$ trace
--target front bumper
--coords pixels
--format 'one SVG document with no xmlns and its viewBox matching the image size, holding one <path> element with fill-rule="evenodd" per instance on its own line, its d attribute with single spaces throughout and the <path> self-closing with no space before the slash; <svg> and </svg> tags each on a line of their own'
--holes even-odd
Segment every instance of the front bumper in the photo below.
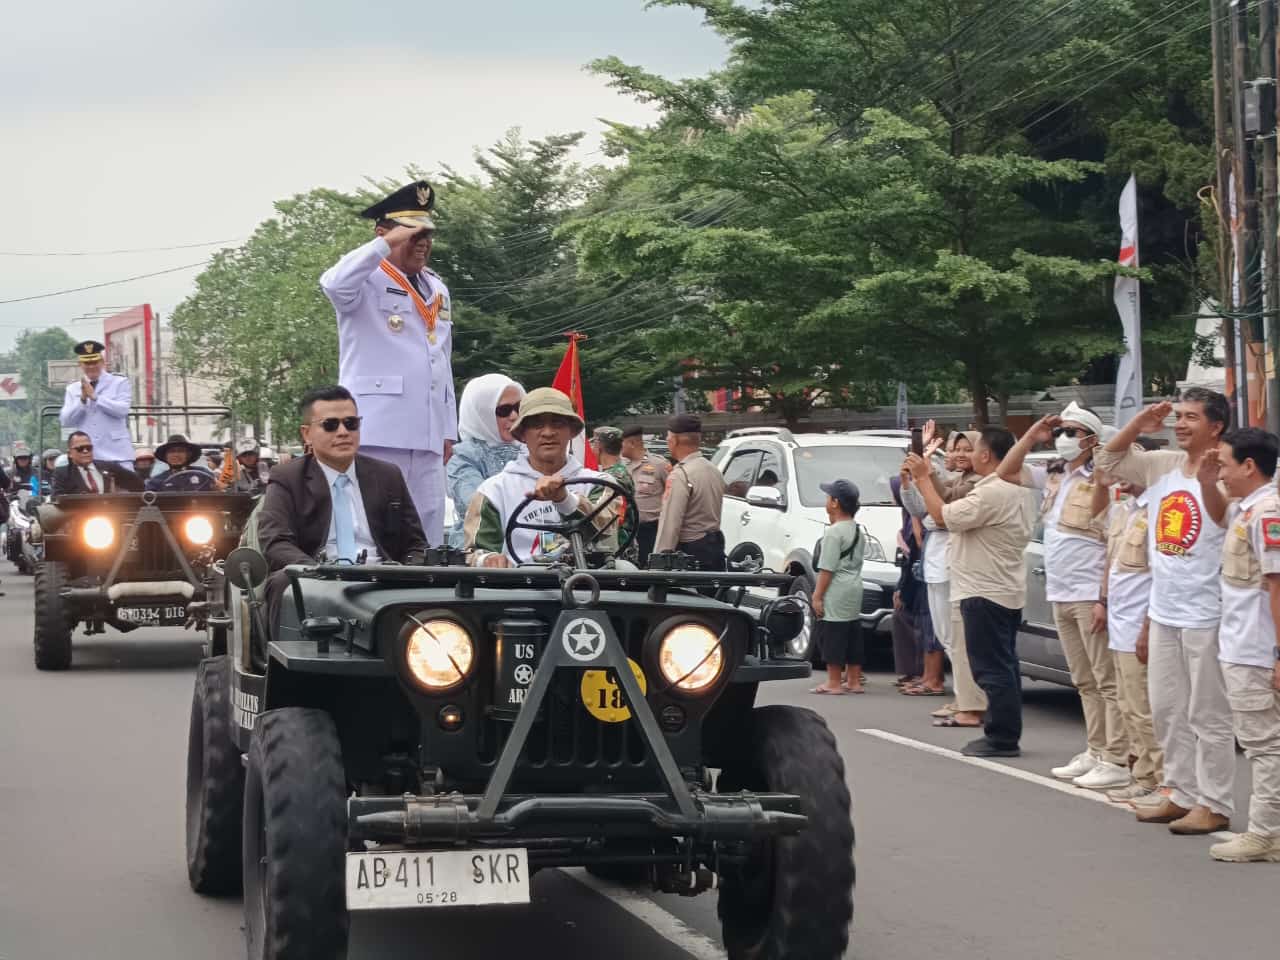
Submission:
<svg viewBox="0 0 1280 960">
<path fill-rule="evenodd" d="M 696 790 L 692 795 L 696 812 L 691 816 L 681 815 L 667 793 L 647 793 L 604 795 L 512 795 L 501 800 L 493 817 L 484 817 L 479 811 L 483 795 L 458 793 L 432 796 L 354 797 L 348 799 L 348 834 L 350 841 L 374 841 L 386 844 L 424 845 L 493 840 L 512 842 L 554 839 L 647 839 L 680 838 L 704 843 L 745 842 L 798 833 L 808 824 L 797 796 L 777 793 L 710 794 Z"/>
</svg>

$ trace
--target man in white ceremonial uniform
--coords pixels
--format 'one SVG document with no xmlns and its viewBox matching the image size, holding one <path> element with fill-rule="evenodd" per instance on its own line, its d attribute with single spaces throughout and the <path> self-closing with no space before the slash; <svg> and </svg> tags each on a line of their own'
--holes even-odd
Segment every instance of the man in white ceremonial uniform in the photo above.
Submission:
<svg viewBox="0 0 1280 960">
<path fill-rule="evenodd" d="M 66 387 L 60 418 L 62 427 L 78 429 L 88 435 L 92 442 L 95 459 L 119 464 L 128 469 L 133 470 L 134 450 L 127 420 L 131 405 L 132 391 L 129 378 L 104 371 L 104 344 L 93 340 L 87 340 L 76 344 L 74 350 L 79 360 L 81 376 Z"/>
<path fill-rule="evenodd" d="M 1227 514 L 1227 533 L 1222 556 L 1222 617 L 1219 638 L 1219 658 L 1238 740 L 1251 764 L 1252 784 L 1247 830 L 1209 848 L 1213 859 L 1230 862 L 1280 862 L 1280 645 L 1276 614 L 1280 607 L 1280 500 L 1274 480 L 1280 441 L 1272 434 L 1252 426 L 1226 434 L 1220 447 L 1221 479 L 1233 499 Z"/>
<path fill-rule="evenodd" d="M 399 466 L 418 510 L 428 543 L 435 546 L 443 543 L 446 488 L 444 468 L 457 435 L 457 410 L 451 365 L 452 339 L 451 302 L 447 286 L 427 265 L 435 227 L 429 215 L 434 205 L 434 191 L 424 180 L 404 187 L 360 214 L 376 222 L 374 239 L 346 255 L 320 277 L 320 286 L 335 308 L 339 333 L 339 382 L 353 394 L 365 419 L 362 453 Z"/>
</svg>

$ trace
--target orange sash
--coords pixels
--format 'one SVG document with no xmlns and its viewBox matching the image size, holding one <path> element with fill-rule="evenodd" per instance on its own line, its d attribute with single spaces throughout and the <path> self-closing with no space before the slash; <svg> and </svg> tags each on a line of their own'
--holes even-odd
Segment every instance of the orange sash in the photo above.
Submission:
<svg viewBox="0 0 1280 960">
<path fill-rule="evenodd" d="M 380 264 L 380 268 L 401 288 L 409 295 L 426 326 L 430 343 L 436 344 L 436 335 L 435 331 L 437 318 L 442 302 L 442 294 L 437 293 L 430 305 L 426 302 L 416 289 L 399 270 L 384 259 Z"/>
</svg>

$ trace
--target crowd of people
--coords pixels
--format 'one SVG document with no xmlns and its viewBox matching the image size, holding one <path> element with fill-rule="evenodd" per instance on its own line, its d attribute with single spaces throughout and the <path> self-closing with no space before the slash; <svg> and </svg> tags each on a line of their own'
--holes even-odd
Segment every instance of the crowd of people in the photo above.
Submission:
<svg viewBox="0 0 1280 960">
<path fill-rule="evenodd" d="M 1116 431 L 1078 403 L 1037 422 L 1018 439 L 1002 427 L 952 434 L 944 444 L 928 424 L 924 454 L 908 454 L 894 486 L 904 517 L 899 543 L 903 572 L 895 598 L 894 650 L 900 691 L 907 696 L 943 696 L 943 657 L 950 660 L 955 700 L 932 713 L 935 726 L 983 730 L 962 752 L 972 757 L 1020 756 L 1022 733 L 1021 685 L 1016 640 L 1026 600 L 1026 548 L 1038 525 L 1043 533 L 1045 592 L 1085 718 L 1085 742 L 1080 752 L 1049 773 L 1132 806 L 1140 823 L 1165 824 L 1174 835 L 1204 835 L 1226 830 L 1235 811 L 1235 746 L 1243 748 L 1254 774 L 1246 830 L 1210 847 L 1218 861 L 1280 861 L 1280 517 L 1275 475 L 1280 439 L 1256 427 L 1229 430 L 1230 409 L 1223 395 L 1195 387 L 1174 403 L 1155 404 Z M 839 567 L 826 556 L 845 542 L 833 533 L 850 518 L 841 489 L 827 487 L 832 522 L 819 564 L 823 572 L 814 606 L 825 643 L 842 632 L 828 623 Z M 842 664 L 861 660 L 833 640 L 827 680 L 815 693 L 861 692 L 860 674 Z M 1177 449 L 1163 450 L 1155 437 L 1172 414 Z M 1028 464 L 1027 454 L 1050 443 L 1056 457 Z M 845 609 L 861 590 L 851 570 Z"/>
</svg>

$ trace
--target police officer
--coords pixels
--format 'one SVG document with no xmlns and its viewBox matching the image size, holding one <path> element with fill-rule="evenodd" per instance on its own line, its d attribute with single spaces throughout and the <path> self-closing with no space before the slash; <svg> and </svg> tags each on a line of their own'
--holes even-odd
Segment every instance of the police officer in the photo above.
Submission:
<svg viewBox="0 0 1280 960">
<path fill-rule="evenodd" d="M 1280 637 L 1273 614 L 1276 591 L 1280 591 L 1280 502 L 1273 479 L 1280 447 L 1276 436 L 1257 428 L 1243 428 L 1225 435 L 1216 456 L 1221 465 L 1221 480 L 1232 499 L 1226 516 L 1227 534 L 1223 545 L 1221 574 L 1222 616 L 1219 637 L 1219 660 L 1232 709 L 1236 739 L 1244 749 L 1252 769 L 1252 789 L 1247 830 L 1209 848 L 1213 859 L 1231 862 L 1280 862 Z M 1214 814 L 1208 825 L 1217 831 L 1226 828 L 1226 817 Z"/>
<path fill-rule="evenodd" d="M 621 456 L 634 482 L 636 504 L 639 514 L 639 523 L 637 531 L 638 561 L 642 568 L 646 566 L 656 541 L 658 525 L 667 476 L 671 470 L 667 460 L 649 454 L 644 447 L 644 437 L 642 427 L 632 426 L 622 430 Z"/>
<path fill-rule="evenodd" d="M 60 420 L 62 427 L 81 430 L 91 438 L 96 460 L 117 463 L 130 470 L 133 466 L 134 452 L 127 421 L 132 397 L 130 381 L 125 377 L 104 370 L 104 344 L 94 340 L 87 340 L 76 344 L 74 350 L 80 365 L 81 378 L 67 385 Z"/>
<path fill-rule="evenodd" d="M 702 424 L 699 417 L 689 414 L 679 414 L 669 418 L 667 444 L 675 465 L 668 477 L 655 544 L 655 551 L 678 550 L 696 559 L 703 570 L 725 571 L 726 567 L 723 535 L 720 528 L 725 485 L 722 473 L 701 455 Z"/>
<path fill-rule="evenodd" d="M 430 545 L 442 544 L 446 489 L 444 469 L 457 434 L 457 412 L 451 367 L 452 333 L 450 293 L 440 277 L 427 267 L 435 228 L 429 212 L 434 208 L 434 191 L 426 181 L 418 181 L 402 188 L 361 213 L 375 222 L 375 238 L 345 256 L 319 279 L 321 287 L 336 309 L 339 337 L 339 380 L 354 396 L 364 419 L 361 452 L 397 465 L 404 476 Z"/>
</svg>

